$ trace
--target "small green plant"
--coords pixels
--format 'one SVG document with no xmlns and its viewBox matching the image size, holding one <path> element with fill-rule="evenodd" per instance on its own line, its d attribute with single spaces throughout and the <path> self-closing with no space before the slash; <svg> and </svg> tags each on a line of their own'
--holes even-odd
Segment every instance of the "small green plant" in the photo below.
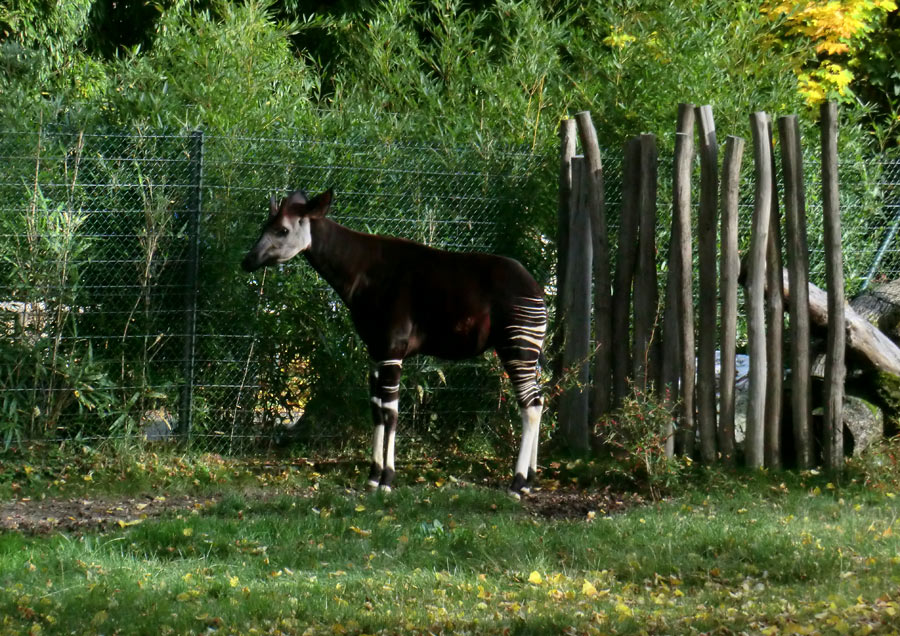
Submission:
<svg viewBox="0 0 900 636">
<path fill-rule="evenodd" d="M 861 456 L 850 459 L 847 466 L 847 477 L 857 480 L 868 488 L 879 491 L 894 492 L 900 487 L 900 436 L 896 436 L 881 441 L 868 448 Z"/>
<path fill-rule="evenodd" d="M 609 471 L 636 484 L 646 486 L 654 499 L 658 499 L 674 489 L 681 481 L 684 465 L 681 460 L 669 456 L 667 449 L 668 430 L 673 420 L 671 406 L 665 404 L 653 393 L 633 387 L 631 393 L 624 398 L 621 406 L 614 412 L 600 421 L 598 433 L 605 443 L 612 447 L 618 458 Z"/>
</svg>

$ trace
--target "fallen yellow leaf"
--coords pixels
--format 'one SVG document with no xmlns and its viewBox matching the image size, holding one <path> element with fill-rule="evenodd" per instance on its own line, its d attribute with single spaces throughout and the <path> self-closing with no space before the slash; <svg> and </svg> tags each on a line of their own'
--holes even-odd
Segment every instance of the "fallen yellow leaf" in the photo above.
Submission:
<svg viewBox="0 0 900 636">
<path fill-rule="evenodd" d="M 537 571 L 533 571 L 528 578 L 528 582 L 536 585 L 540 585 L 543 581 L 541 575 Z"/>
</svg>

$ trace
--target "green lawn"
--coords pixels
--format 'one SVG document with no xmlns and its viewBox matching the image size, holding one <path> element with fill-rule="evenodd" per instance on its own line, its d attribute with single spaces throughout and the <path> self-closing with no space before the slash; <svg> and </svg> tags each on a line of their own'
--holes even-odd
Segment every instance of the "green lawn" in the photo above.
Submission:
<svg viewBox="0 0 900 636">
<path fill-rule="evenodd" d="M 391 496 L 360 491 L 363 478 L 355 464 L 317 464 L 295 458 L 271 462 L 199 457 L 191 459 L 152 455 L 119 461 L 70 458 L 57 466 L 11 457 L 0 462 L 0 492 L 5 503 L 46 495 L 77 507 L 84 497 L 130 498 L 173 497 L 186 491 L 196 493 L 199 503 L 157 516 L 137 517 L 86 530 L 36 533 L 10 529 L 0 534 L 0 633 L 236 633 L 336 634 L 383 633 L 757 633 L 895 633 L 900 631 L 900 502 L 894 481 L 871 482 L 859 477 L 834 485 L 820 474 L 725 473 L 696 469 L 681 494 L 657 503 L 635 503 L 621 512 L 545 517 L 534 506 L 513 501 L 491 484 L 501 478 L 460 461 L 450 466 L 454 480 L 435 464 L 407 466 Z M 547 489 L 538 497 L 578 493 L 565 467 L 545 471 Z M 584 494 L 598 491 L 596 478 Z"/>
</svg>

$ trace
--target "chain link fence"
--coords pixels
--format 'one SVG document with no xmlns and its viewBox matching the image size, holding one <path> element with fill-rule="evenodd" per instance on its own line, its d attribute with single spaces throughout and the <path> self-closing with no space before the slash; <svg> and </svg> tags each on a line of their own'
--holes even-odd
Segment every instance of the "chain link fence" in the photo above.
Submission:
<svg viewBox="0 0 900 636">
<path fill-rule="evenodd" d="M 439 247 L 500 253 L 518 258 L 554 294 L 557 158 L 490 145 L 453 148 L 347 139 L 104 132 L 85 134 L 46 128 L 40 131 L 0 133 L 0 438 L 6 443 L 31 439 L 186 438 L 200 448 L 226 452 L 290 439 L 336 444 L 369 430 L 367 357 L 338 298 L 301 259 L 247 276 L 237 265 L 256 238 L 271 194 L 283 195 L 298 187 L 314 192 L 335 187 L 334 219 L 357 230 L 401 236 Z M 448 364 L 420 357 L 405 364 L 400 417 L 405 432 L 439 441 L 462 440 L 476 432 L 511 444 L 517 435 L 515 402 L 495 357 L 488 353 L 477 360 Z M 880 160 L 841 163 L 841 197 L 847 278 L 850 291 L 900 276 L 900 162 Z M 820 284 L 821 259 L 816 157 L 807 158 L 807 193 L 812 279 Z M 614 245 L 620 204 L 620 152 L 604 154 L 611 237 Z M 670 209 L 671 167 L 664 157 L 659 167 L 660 223 L 658 258 L 664 269 Z M 747 166 L 741 214 L 743 224 L 752 208 L 751 166 Z"/>
<path fill-rule="evenodd" d="M 174 134 L 73 133 L 47 130 L 0 134 L 0 407 L 0 434 L 6 443 L 18 439 L 145 437 L 152 439 L 186 438 L 206 449 L 222 451 L 283 438 L 346 439 L 368 428 L 367 358 L 336 295 L 300 260 L 248 276 L 237 267 L 267 215 L 269 196 L 300 188 L 313 192 L 335 187 L 334 219 L 357 230 L 401 236 L 448 249 L 489 251 L 517 257 L 541 280 L 547 280 L 552 256 L 547 235 L 556 206 L 545 159 L 531 152 L 489 147 L 449 148 L 349 140 Z M 498 364 L 487 354 L 483 359 L 445 366 L 434 360 L 417 359 L 406 364 L 401 418 L 418 435 L 442 436 L 459 427 L 513 435 L 510 425 L 496 427 L 510 412 Z"/>
</svg>

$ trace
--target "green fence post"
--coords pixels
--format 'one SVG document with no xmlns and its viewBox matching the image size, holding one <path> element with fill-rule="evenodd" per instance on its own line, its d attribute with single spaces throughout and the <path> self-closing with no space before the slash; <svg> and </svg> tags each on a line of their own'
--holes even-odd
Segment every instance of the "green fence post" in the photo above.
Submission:
<svg viewBox="0 0 900 636">
<path fill-rule="evenodd" d="M 183 371 L 184 376 L 181 397 L 179 425 L 179 434 L 183 443 L 189 443 L 191 434 L 193 409 L 194 371 L 196 340 L 196 324 L 199 264 L 199 236 L 202 199 L 203 144 L 204 133 L 198 130 L 191 133 L 189 159 L 191 188 L 188 203 L 188 219 L 186 233 L 188 241 L 188 250 L 186 264 L 185 301 L 185 317 Z"/>
</svg>

